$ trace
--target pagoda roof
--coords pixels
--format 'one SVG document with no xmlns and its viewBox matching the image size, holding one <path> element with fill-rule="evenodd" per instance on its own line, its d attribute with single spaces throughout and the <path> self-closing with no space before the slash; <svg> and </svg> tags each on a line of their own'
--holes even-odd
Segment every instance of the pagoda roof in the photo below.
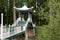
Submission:
<svg viewBox="0 0 60 40">
<path fill-rule="evenodd" d="M 28 8 L 25 4 L 22 8 L 18 8 L 14 7 L 17 11 L 30 11 L 28 12 L 32 11 L 32 8 Z"/>
</svg>

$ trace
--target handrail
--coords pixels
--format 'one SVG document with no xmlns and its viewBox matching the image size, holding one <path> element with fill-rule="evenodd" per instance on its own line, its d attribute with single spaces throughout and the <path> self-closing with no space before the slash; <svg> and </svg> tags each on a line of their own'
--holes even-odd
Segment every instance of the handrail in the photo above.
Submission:
<svg viewBox="0 0 60 40">
<path fill-rule="evenodd" d="M 30 20 L 30 17 L 29 17 L 26 22 L 27 23 L 23 26 L 24 28 L 25 31 Z"/>
<path fill-rule="evenodd" d="M 21 17 L 20 17 L 15 21 L 16 22 L 12 24 L 12 26 L 16 26 L 16 25 L 20 20 L 21 22 Z M 25 21 L 22 17 L 22 21 L 24 21 L 25 23 Z"/>
</svg>

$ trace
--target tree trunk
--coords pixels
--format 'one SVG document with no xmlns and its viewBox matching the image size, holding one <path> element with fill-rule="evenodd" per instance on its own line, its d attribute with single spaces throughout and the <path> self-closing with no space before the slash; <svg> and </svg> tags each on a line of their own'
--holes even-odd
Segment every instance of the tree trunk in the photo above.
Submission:
<svg viewBox="0 0 60 40">
<path fill-rule="evenodd" d="M 14 7 L 15 7 L 15 0 L 13 2 L 13 22 L 17 21 L 16 20 L 16 11 Z"/>
</svg>

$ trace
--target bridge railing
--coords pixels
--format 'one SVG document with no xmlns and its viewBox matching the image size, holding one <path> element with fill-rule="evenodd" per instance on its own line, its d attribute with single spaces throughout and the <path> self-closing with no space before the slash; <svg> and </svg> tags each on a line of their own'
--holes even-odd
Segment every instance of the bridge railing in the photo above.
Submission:
<svg viewBox="0 0 60 40">
<path fill-rule="evenodd" d="M 3 38 L 7 38 L 15 34 L 19 33 L 23 31 L 23 27 L 21 26 L 16 26 L 8 25 L 4 25 L 3 28 Z M 0 35 L 1 35 L 1 34 L 0 33 Z"/>
</svg>

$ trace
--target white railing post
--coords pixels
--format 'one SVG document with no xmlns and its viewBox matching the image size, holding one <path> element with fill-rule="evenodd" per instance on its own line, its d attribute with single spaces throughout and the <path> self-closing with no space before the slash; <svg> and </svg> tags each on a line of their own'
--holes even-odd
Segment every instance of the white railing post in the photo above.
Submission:
<svg viewBox="0 0 60 40">
<path fill-rule="evenodd" d="M 3 40 L 3 13 L 1 13 L 1 40 Z"/>
<path fill-rule="evenodd" d="M 10 27 L 11 27 L 9 23 L 9 35 L 11 35 L 11 31 Z"/>
</svg>

